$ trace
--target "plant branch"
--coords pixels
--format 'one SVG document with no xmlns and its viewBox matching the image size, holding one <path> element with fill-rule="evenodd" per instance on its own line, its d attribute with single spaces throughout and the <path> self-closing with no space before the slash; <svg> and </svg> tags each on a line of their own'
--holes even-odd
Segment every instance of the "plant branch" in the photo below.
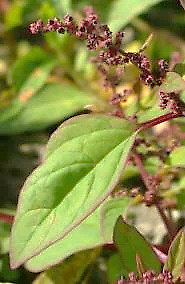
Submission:
<svg viewBox="0 0 185 284">
<path fill-rule="evenodd" d="M 162 219 L 164 224 L 165 224 L 166 228 L 167 229 L 171 239 L 173 239 L 176 234 L 176 229 L 174 225 L 171 220 L 169 220 L 165 214 L 163 209 L 161 208 L 159 204 L 156 204 L 156 207 Z"/>
<path fill-rule="evenodd" d="M 175 236 L 176 232 L 175 226 L 174 225 L 171 220 L 168 219 L 164 212 L 163 208 L 160 207 L 159 201 L 157 196 L 157 192 L 158 186 L 156 179 L 152 176 L 146 171 L 142 160 L 142 156 L 134 149 L 133 151 L 134 155 L 134 161 L 138 169 L 144 183 L 147 189 L 147 193 L 146 191 L 144 198 L 144 201 L 148 206 L 155 205 L 165 225 L 171 239 Z"/>
<path fill-rule="evenodd" d="M 170 120 L 176 118 L 181 117 L 184 115 L 177 113 L 172 112 L 168 113 L 153 119 L 143 123 L 137 128 L 141 131 L 145 129 L 148 129 L 152 127 L 162 123 Z"/>
<path fill-rule="evenodd" d="M 7 214 L 3 213 L 0 213 L 0 220 L 4 222 L 5 223 L 10 224 L 8 225 L 12 225 L 14 218 L 14 216 L 12 215 Z"/>
</svg>

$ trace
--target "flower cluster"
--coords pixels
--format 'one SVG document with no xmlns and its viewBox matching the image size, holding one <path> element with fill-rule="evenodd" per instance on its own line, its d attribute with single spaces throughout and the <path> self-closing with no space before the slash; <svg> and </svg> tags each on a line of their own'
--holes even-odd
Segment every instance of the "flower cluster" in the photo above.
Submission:
<svg viewBox="0 0 185 284">
<path fill-rule="evenodd" d="M 112 33 L 107 25 L 100 24 L 99 19 L 97 15 L 92 7 L 85 7 L 84 12 L 85 16 L 78 25 L 74 20 L 72 16 L 68 15 L 65 16 L 63 21 L 55 17 L 52 21 L 51 18 L 46 25 L 40 20 L 36 21 L 30 25 L 30 30 L 32 34 L 36 34 L 40 32 L 46 32 L 53 31 L 61 33 L 67 32 L 74 35 L 79 39 L 83 39 L 87 40 L 87 45 L 89 49 L 93 49 L 95 50 L 99 48 L 105 48 L 109 51 L 110 55 L 115 56 L 117 51 L 120 49 L 124 33 L 118 32 L 115 37 L 115 41 L 113 41 Z"/>
<path fill-rule="evenodd" d="M 59 18 L 49 19 L 47 24 L 45 24 L 40 20 L 36 21 L 30 25 L 30 30 L 32 34 L 36 34 L 40 32 L 46 33 L 47 32 L 57 32 L 62 34 L 66 32 L 73 35 L 79 39 L 86 40 L 88 49 L 93 50 L 98 50 L 98 55 L 92 59 L 99 65 L 112 65 L 110 66 L 124 65 L 130 63 L 134 64 L 139 68 L 140 72 L 140 79 L 147 85 L 153 87 L 156 85 L 160 85 L 168 69 L 168 64 L 164 60 L 160 60 L 159 63 L 158 77 L 157 79 L 151 71 L 150 63 L 143 51 L 137 52 L 126 52 L 121 49 L 124 32 L 117 32 L 114 36 L 107 25 L 101 24 L 98 17 L 96 13 L 92 7 L 86 7 L 84 10 L 84 17 L 78 25 L 71 15 L 66 15 L 62 21 Z M 104 67 L 101 68 L 105 71 Z"/>
<path fill-rule="evenodd" d="M 159 60 L 158 64 L 159 68 L 158 67 L 159 76 L 160 78 L 164 78 L 166 75 L 166 74 L 169 70 L 167 61 L 164 60 L 164 59 L 160 59 L 162 60 Z"/>
<path fill-rule="evenodd" d="M 174 92 L 166 93 L 162 91 L 159 92 L 160 104 L 160 108 L 163 109 L 163 110 L 167 108 L 172 112 L 180 115 L 184 115 L 185 104 L 179 99 L 179 94 L 178 94 Z"/>
<path fill-rule="evenodd" d="M 158 178 L 154 176 L 148 175 L 147 180 L 148 188 L 150 188 L 150 190 L 148 190 L 145 192 L 143 201 L 145 202 L 146 206 L 152 206 L 156 201 L 158 197 L 157 195 L 159 183 L 159 179 Z"/>
<path fill-rule="evenodd" d="M 128 278 L 127 280 L 123 279 L 117 281 L 117 284 L 153 284 L 157 283 L 166 284 L 173 284 L 172 276 L 170 272 L 164 271 L 158 275 L 157 275 L 151 271 L 146 271 L 148 272 L 143 273 L 141 278 L 138 277 L 135 272 L 130 273 Z"/>
</svg>

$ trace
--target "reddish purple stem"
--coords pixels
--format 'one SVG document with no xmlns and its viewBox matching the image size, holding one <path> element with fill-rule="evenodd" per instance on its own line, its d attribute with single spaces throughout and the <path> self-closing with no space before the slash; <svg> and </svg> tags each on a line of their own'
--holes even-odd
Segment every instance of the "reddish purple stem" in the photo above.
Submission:
<svg viewBox="0 0 185 284">
<path fill-rule="evenodd" d="M 174 118 L 182 117 L 184 115 L 177 113 L 175 113 L 171 112 L 153 119 L 148 121 L 144 123 L 139 126 L 139 130 L 141 131 L 145 129 L 148 129 L 159 124 L 170 120 Z"/>
<path fill-rule="evenodd" d="M 0 213 L 0 220 L 1 220 L 5 223 L 10 224 L 8 225 L 12 225 L 14 218 L 14 216 L 8 214 L 2 213 Z"/>
</svg>

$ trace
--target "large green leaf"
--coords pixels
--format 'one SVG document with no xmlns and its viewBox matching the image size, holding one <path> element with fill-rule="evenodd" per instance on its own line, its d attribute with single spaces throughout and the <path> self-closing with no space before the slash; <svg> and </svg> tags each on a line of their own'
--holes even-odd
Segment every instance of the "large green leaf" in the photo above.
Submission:
<svg viewBox="0 0 185 284">
<path fill-rule="evenodd" d="M 5 117 L 5 110 L 2 114 L 2 120 L 0 114 L 0 134 L 7 135 L 17 134 L 22 132 L 43 129 L 68 117 L 78 111 L 82 110 L 85 105 L 92 104 L 96 100 L 91 96 L 90 96 L 71 84 L 65 84 L 53 83 L 47 85 L 41 89 L 38 93 L 31 97 L 26 103 L 22 104 L 19 99 L 16 100 L 10 109 L 7 109 L 7 114 Z"/>
<path fill-rule="evenodd" d="M 184 266 L 185 268 L 185 228 L 182 228 L 177 235 L 173 241 L 169 249 L 168 255 L 164 268 L 165 269 L 171 272 L 175 281 L 180 277 L 183 272 Z"/>
<path fill-rule="evenodd" d="M 81 224 L 108 196 L 115 187 L 124 168 L 131 148 L 134 142 L 136 134 L 133 130 L 131 124 L 121 119 L 109 116 L 99 115 L 85 115 L 70 120 L 62 125 L 50 139 L 43 164 L 37 169 L 33 173 L 27 180 L 20 195 L 17 213 L 11 236 L 11 267 L 15 268 L 32 257 L 37 255 L 45 249 L 59 240 L 70 237 L 71 232 Z"/>
<path fill-rule="evenodd" d="M 50 246 L 38 255 L 30 259 L 26 264 L 27 269 L 31 271 L 36 272 L 43 270 L 54 264 L 58 263 L 63 259 L 72 254 L 79 251 L 99 246 L 103 244 L 112 242 L 114 224 L 115 224 L 117 218 L 120 214 L 124 214 L 129 202 L 129 198 L 117 198 L 115 199 L 110 199 L 100 206 L 87 218 L 69 234 L 61 240 Z M 111 204 L 114 204 L 114 212 L 113 216 L 104 213 Z M 105 225 L 107 226 L 104 232 Z"/>
<path fill-rule="evenodd" d="M 137 267 L 136 256 L 138 255 L 141 259 L 144 266 L 146 268 L 149 270 L 153 270 L 157 272 L 160 272 L 161 266 L 160 262 L 158 258 L 147 241 L 144 238 L 134 227 L 130 225 L 125 222 L 124 221 L 122 217 L 119 217 L 116 223 L 114 231 L 114 241 L 120 255 L 124 269 L 128 272 L 127 273 L 133 272 L 137 272 Z"/>
<path fill-rule="evenodd" d="M 112 5 L 108 19 L 108 22 L 112 31 L 117 31 L 121 29 L 122 27 L 126 25 L 136 16 L 150 8 L 152 6 L 160 2 L 162 0 L 119 0 L 117 1 L 113 1 Z"/>
</svg>

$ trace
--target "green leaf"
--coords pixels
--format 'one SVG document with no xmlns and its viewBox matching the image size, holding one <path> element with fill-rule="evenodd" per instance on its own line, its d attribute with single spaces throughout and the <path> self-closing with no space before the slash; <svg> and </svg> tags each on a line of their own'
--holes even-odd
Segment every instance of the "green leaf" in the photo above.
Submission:
<svg viewBox="0 0 185 284">
<path fill-rule="evenodd" d="M 170 271 L 172 274 L 174 282 L 175 281 L 181 276 L 181 272 L 182 273 L 185 266 L 185 229 L 183 228 L 182 228 L 177 235 L 173 241 L 169 249 L 168 256 L 165 264 L 164 269 Z"/>
<path fill-rule="evenodd" d="M 185 146 L 181 146 L 177 147 L 170 153 L 169 158 L 170 165 L 174 166 L 185 167 Z"/>
<path fill-rule="evenodd" d="M 182 177 L 181 178 L 178 185 L 179 189 L 179 191 L 177 193 L 177 208 L 181 210 L 185 210 L 185 178 L 184 176 Z"/>
<path fill-rule="evenodd" d="M 16 92 L 18 93 L 17 98 L 12 101 L 5 109 L 1 111 L 0 116 L 0 123 L 5 123 L 10 120 L 13 120 L 23 109 L 25 105 L 41 88 L 46 82 L 49 74 L 56 64 L 56 61 L 53 59 L 48 59 L 46 55 L 48 61 L 43 63 L 39 62 L 37 56 L 40 55 L 43 61 L 43 56 L 45 56 L 40 49 L 33 49 L 33 53 L 35 57 L 32 57 L 32 54 L 28 54 L 17 62 L 12 69 L 9 80 L 11 81 Z M 29 68 L 24 67 L 28 64 Z M 10 129 L 10 133 L 12 132 Z M 16 133 L 16 128 L 15 131 Z"/>
<path fill-rule="evenodd" d="M 127 207 L 130 199 L 125 197 L 126 198 L 121 198 L 111 199 L 107 201 L 101 205 L 88 217 L 78 226 L 72 230 L 70 234 L 63 239 L 50 246 L 38 255 L 30 259 L 26 264 L 27 269 L 31 271 L 36 272 L 43 270 L 59 262 L 63 259 L 76 252 L 87 249 L 99 246 L 108 243 L 112 242 L 114 224 L 115 224 L 117 218 L 121 213 L 124 214 Z M 108 215 L 107 207 L 114 202 L 114 215 Z M 104 233 L 105 223 L 108 227 Z M 116 201 L 117 203 L 117 210 L 116 207 Z M 104 212 L 107 212 L 105 216 Z"/>
<path fill-rule="evenodd" d="M 185 103 L 185 90 L 181 92 L 180 95 L 180 99 Z M 180 119 L 183 121 L 184 121 L 184 118 Z"/>
<path fill-rule="evenodd" d="M 185 75 L 185 59 L 184 61 L 175 65 L 175 72 L 176 72 L 180 75 L 182 76 Z"/>
<path fill-rule="evenodd" d="M 125 271 L 124 267 L 123 267 L 121 259 L 119 255 L 120 254 L 114 253 L 109 259 L 107 263 L 107 275 L 109 283 L 115 284 L 115 282 L 119 280 L 123 276 L 127 276 L 127 271 Z"/>
<path fill-rule="evenodd" d="M 138 113 L 138 121 L 139 123 L 143 123 L 149 120 L 157 117 L 161 115 L 163 115 L 169 111 L 167 110 L 161 110 L 159 106 L 158 105 L 154 105 L 153 107 L 143 110 L 140 110 Z"/>
<path fill-rule="evenodd" d="M 17 99 L 14 99 L 7 108 L 6 108 L 2 110 L 1 109 L 0 116 L 0 126 L 7 122 L 7 121 L 12 119 L 22 110 L 24 103 L 24 102 Z"/>
<path fill-rule="evenodd" d="M 9 258 L 8 254 L 4 254 L 6 255 L 1 255 L 0 264 L 0 279 L 6 281 L 16 281 L 13 283 L 17 283 L 17 279 L 18 280 L 20 276 L 20 272 L 22 271 L 18 270 L 14 270 L 14 271 L 10 269 L 9 264 Z"/>
<path fill-rule="evenodd" d="M 37 68 L 41 68 L 40 67 L 41 66 L 47 66 L 46 71 L 50 72 L 49 68 L 50 64 L 54 61 L 53 57 L 44 51 L 39 47 L 32 47 L 27 54 L 17 59 L 17 61 L 15 62 L 10 70 L 9 75 L 9 82 L 13 87 L 15 90 L 15 92 L 20 92 L 22 87 L 23 89 L 26 83 L 27 85 L 27 80 L 31 80 L 28 78 L 33 75 L 35 71 L 37 76 L 39 73 Z"/>
<path fill-rule="evenodd" d="M 109 195 L 116 185 L 128 159 L 128 155 L 134 142 L 136 134 L 132 129 L 132 125 L 125 120 L 109 116 L 99 115 L 85 115 L 77 117 L 66 122 L 52 136 L 49 142 L 43 164 L 37 169 L 33 173 L 27 180 L 22 190 L 19 200 L 18 209 L 11 236 L 11 267 L 15 268 L 58 241 L 70 237 L 71 232 L 81 224 L 88 216 L 92 214 Z"/>
<path fill-rule="evenodd" d="M 51 61 L 41 65 L 32 72 L 29 77 L 23 85 L 20 90 L 19 95 L 19 100 L 24 101 L 22 102 L 26 101 L 25 102 L 37 92 L 44 84 L 47 80 L 49 74 L 56 64 L 56 61 Z"/>
<path fill-rule="evenodd" d="M 117 1 L 113 1 L 108 20 L 109 25 L 112 31 L 117 31 L 119 30 L 130 22 L 133 18 L 142 13 L 148 9 L 152 6 L 153 6 L 160 2 L 162 0 L 119 0 Z"/>
<path fill-rule="evenodd" d="M 22 133 L 26 131 L 33 131 L 43 129 L 53 124 L 63 120 L 76 112 L 82 110 L 84 106 L 89 104 L 96 103 L 95 99 L 77 88 L 71 84 L 64 84 L 55 83 L 46 85 L 42 89 L 29 99 L 27 103 L 21 104 L 20 100 L 17 99 L 11 107 L 4 111 L 0 115 L 0 134 L 7 135 L 17 134 Z M 17 107 L 17 109 L 13 108 Z"/>
<path fill-rule="evenodd" d="M 184 187 L 177 195 L 177 205 L 178 209 L 183 210 L 185 210 L 185 185 Z"/>
<path fill-rule="evenodd" d="M 139 256 L 142 260 L 144 266 L 149 270 L 153 270 L 157 272 L 160 272 L 161 266 L 160 262 L 158 258 L 147 241 L 144 238 L 134 227 L 124 222 L 123 218 L 120 216 L 117 221 L 114 230 L 114 242 L 117 248 L 121 258 L 123 267 L 127 271 L 128 275 L 131 272 L 137 272 L 137 270 L 136 255 L 140 255 Z"/>
<path fill-rule="evenodd" d="M 61 17 L 65 15 L 66 13 L 70 13 L 71 11 L 71 0 L 63 0 L 57 1 L 59 0 L 54 0 L 52 1 L 55 8 L 56 8 L 57 14 L 57 15 Z"/>
<path fill-rule="evenodd" d="M 115 224 L 116 219 L 122 214 L 124 209 L 127 208 L 129 200 L 129 199 L 125 197 L 126 198 L 121 199 L 117 198 L 107 201 L 103 207 L 102 206 L 101 215 L 101 221 L 100 219 L 101 225 L 101 229 L 103 237 L 104 237 L 105 243 L 109 243 L 110 241 L 110 236 L 112 237 L 114 224 Z M 112 240 L 112 238 L 111 237 L 111 242 Z"/>
<path fill-rule="evenodd" d="M 168 72 L 166 77 L 163 83 L 160 87 L 160 91 L 162 91 L 166 93 L 174 92 L 178 92 L 177 93 L 182 91 L 185 90 L 185 82 L 182 77 L 178 74 L 174 72 Z"/>
<path fill-rule="evenodd" d="M 0 221 L 0 253 L 1 255 L 9 252 L 9 243 L 10 229 L 10 225 L 5 223 L 2 221 Z"/>
<path fill-rule="evenodd" d="M 23 15 L 24 3 L 20 1 L 12 1 L 11 5 L 8 10 L 5 16 L 5 23 L 7 27 L 11 29 L 11 28 L 15 28 L 17 26 L 21 25 L 21 24 L 23 20 Z"/>
<path fill-rule="evenodd" d="M 81 283 L 80 281 L 86 268 L 93 262 L 95 261 L 101 250 L 99 249 L 96 249 L 92 250 L 87 250 L 76 254 L 70 257 L 60 264 L 40 274 L 33 282 L 33 284 L 67 284 L 65 283 L 72 284 Z"/>
<path fill-rule="evenodd" d="M 5 12 L 5 23 L 7 27 L 11 29 L 21 25 L 24 24 L 29 24 L 34 17 L 37 18 L 38 12 L 42 1 L 38 0 L 29 0 L 25 1 L 19 0 L 14 0 L 8 5 L 8 9 Z"/>
</svg>

